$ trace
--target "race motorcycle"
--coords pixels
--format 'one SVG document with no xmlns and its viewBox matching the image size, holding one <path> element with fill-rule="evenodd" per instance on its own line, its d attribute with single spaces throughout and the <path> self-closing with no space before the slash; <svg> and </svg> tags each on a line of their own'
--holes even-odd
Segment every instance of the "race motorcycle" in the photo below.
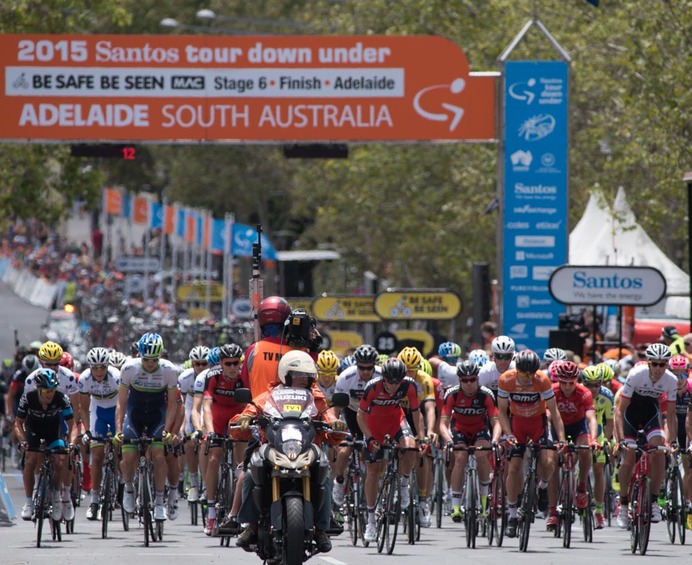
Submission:
<svg viewBox="0 0 692 565">
<path fill-rule="evenodd" d="M 329 462 L 323 450 L 313 442 L 318 432 L 333 432 L 326 423 L 314 420 L 320 415 L 309 391 L 302 388 L 276 387 L 268 397 L 265 406 L 257 406 L 262 415 L 257 417 L 256 424 L 264 433 L 266 440 L 252 455 L 248 467 L 255 485 L 252 494 L 255 504 L 260 510 L 257 544 L 246 547 L 246 551 L 254 551 L 260 559 L 270 564 L 299 565 L 318 552 L 313 538 L 315 526 L 315 515 L 327 498 L 329 474 Z M 236 401 L 242 403 L 251 402 L 249 389 L 240 389 L 235 392 Z M 348 406 L 348 395 L 342 394 L 333 399 L 336 406 Z"/>
</svg>

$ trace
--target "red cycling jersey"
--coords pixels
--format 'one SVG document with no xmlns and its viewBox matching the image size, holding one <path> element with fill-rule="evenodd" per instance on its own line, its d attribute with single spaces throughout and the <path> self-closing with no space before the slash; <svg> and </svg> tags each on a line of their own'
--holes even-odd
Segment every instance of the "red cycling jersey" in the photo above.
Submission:
<svg viewBox="0 0 692 565">
<path fill-rule="evenodd" d="M 591 392 L 583 385 L 577 384 L 573 393 L 568 397 L 561 391 L 559 382 L 552 385 L 555 396 L 558 410 L 561 416 L 564 425 L 567 426 L 581 422 L 585 417 L 586 412 L 590 410 L 594 410 L 593 398 Z"/>
<path fill-rule="evenodd" d="M 241 377 L 231 380 L 224 377 L 222 369 L 220 368 L 211 369 L 208 378 L 204 392 L 204 399 L 212 398 L 212 420 L 214 433 L 221 435 L 226 433 L 229 420 L 243 411 L 245 405 L 237 403 L 234 398 L 235 390 L 244 387 Z"/>
<path fill-rule="evenodd" d="M 450 388 L 445 397 L 445 402 L 442 415 L 451 419 L 451 429 L 469 435 L 487 427 L 489 418 L 497 417 L 498 413 L 491 392 L 481 386 L 473 397 L 467 397 L 457 386 Z"/>
<path fill-rule="evenodd" d="M 384 388 L 384 383 L 381 377 L 370 380 L 366 386 L 359 404 L 359 410 L 365 413 L 367 424 L 374 439 L 382 444 L 386 435 L 394 438 L 401 428 L 401 424 L 405 417 L 404 412 L 400 405 L 403 399 L 408 399 L 410 410 L 414 411 L 419 409 L 419 403 L 416 385 L 414 381 L 408 377 L 404 378 L 395 392 L 390 395 Z"/>
</svg>

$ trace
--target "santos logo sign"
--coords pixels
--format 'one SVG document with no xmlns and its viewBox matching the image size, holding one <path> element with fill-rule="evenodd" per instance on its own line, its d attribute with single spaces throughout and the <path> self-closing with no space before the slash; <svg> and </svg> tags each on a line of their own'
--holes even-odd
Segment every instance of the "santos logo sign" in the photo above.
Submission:
<svg viewBox="0 0 692 565">
<path fill-rule="evenodd" d="M 554 299 L 561 303 L 573 305 L 620 305 L 645 306 L 655 304 L 666 295 L 666 282 L 661 272 L 656 269 L 648 267 L 610 267 L 588 266 L 562 266 L 555 270 L 550 278 L 549 289 Z"/>
</svg>

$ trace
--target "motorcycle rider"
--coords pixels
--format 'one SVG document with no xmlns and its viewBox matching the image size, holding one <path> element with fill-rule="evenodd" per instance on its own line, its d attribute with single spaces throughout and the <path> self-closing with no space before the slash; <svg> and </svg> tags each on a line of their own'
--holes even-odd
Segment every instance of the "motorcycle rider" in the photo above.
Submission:
<svg viewBox="0 0 692 565">
<path fill-rule="evenodd" d="M 262 413 L 266 402 L 275 388 L 305 388 L 311 392 L 318 413 L 315 418 L 325 422 L 338 431 L 345 431 L 345 423 L 336 419 L 323 394 L 316 385 L 317 367 L 311 356 L 303 351 L 293 350 L 287 352 L 282 356 L 278 366 L 278 375 L 280 383 L 254 398 L 252 404 L 248 404 L 238 420 L 241 429 L 249 429 L 250 424 L 257 415 Z M 243 502 L 238 518 L 239 522 L 249 523 L 236 542 L 236 546 L 245 548 L 257 542 L 259 510 L 254 503 L 252 492 L 254 485 L 251 474 L 247 472 L 243 486 Z M 315 525 L 314 540 L 319 552 L 324 553 L 331 551 L 332 544 L 325 530 L 329 528 L 331 511 L 331 481 L 326 479 L 325 499 L 321 507 L 315 509 Z M 320 441 L 319 433 L 315 441 Z"/>
</svg>

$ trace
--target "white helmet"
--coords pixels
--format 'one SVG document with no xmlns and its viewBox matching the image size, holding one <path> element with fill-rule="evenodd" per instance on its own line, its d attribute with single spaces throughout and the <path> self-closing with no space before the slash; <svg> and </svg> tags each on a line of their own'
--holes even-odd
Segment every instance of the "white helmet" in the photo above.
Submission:
<svg viewBox="0 0 692 565">
<path fill-rule="evenodd" d="M 487 352 L 483 349 L 476 349 L 471 351 L 468 355 L 468 359 L 477 365 L 479 368 L 484 366 L 489 360 Z"/>
<path fill-rule="evenodd" d="M 110 354 L 109 359 L 109 363 L 116 368 L 120 369 L 124 365 L 127 360 L 126 356 L 122 353 L 114 349 Z"/>
<path fill-rule="evenodd" d="M 309 376 L 309 380 L 308 389 L 317 377 L 317 367 L 311 356 L 307 352 L 296 350 L 291 350 L 282 356 L 278 366 L 278 373 L 279 379 L 283 385 L 291 386 L 291 377 L 288 372 L 295 372 L 304 373 Z"/>
<path fill-rule="evenodd" d="M 567 360 L 566 352 L 560 348 L 554 347 L 548 349 L 544 352 L 543 361 L 549 362 L 557 360 L 563 361 Z"/>
<path fill-rule="evenodd" d="M 87 354 L 87 364 L 91 366 L 98 365 L 108 365 L 110 360 L 110 353 L 108 349 L 103 347 L 96 347 L 89 350 Z"/>
<path fill-rule="evenodd" d="M 194 362 L 195 361 L 207 361 L 207 357 L 209 353 L 209 348 L 205 346 L 195 346 L 190 350 L 189 355 L 189 360 Z"/>
<path fill-rule="evenodd" d="M 491 347 L 491 351 L 494 353 L 504 354 L 515 353 L 515 343 L 513 339 L 505 335 L 501 335 L 492 340 Z"/>
</svg>

